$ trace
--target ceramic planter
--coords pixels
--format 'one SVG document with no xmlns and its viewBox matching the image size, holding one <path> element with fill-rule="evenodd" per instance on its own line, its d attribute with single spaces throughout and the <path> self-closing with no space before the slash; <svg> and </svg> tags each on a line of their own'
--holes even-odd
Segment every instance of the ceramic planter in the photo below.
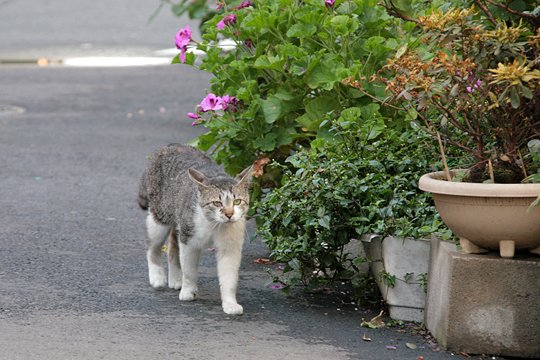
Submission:
<svg viewBox="0 0 540 360">
<path fill-rule="evenodd" d="M 432 193 L 436 208 L 439 212 L 444 223 L 459 237 L 462 250 L 466 253 L 479 253 L 491 250 L 499 251 L 502 257 L 513 257 L 515 250 L 524 250 L 540 254 L 540 206 L 530 207 L 540 194 L 540 184 L 487 184 L 445 181 L 444 171 L 422 175 L 419 182 L 419 188 L 424 191 Z M 454 170 L 453 175 L 464 170 Z"/>
<path fill-rule="evenodd" d="M 391 318 L 399 320 L 423 322 L 426 296 L 425 289 L 426 284 L 422 284 L 422 277 L 427 275 L 429 264 L 430 240 L 418 239 L 389 237 L 383 238 L 378 235 L 364 235 L 362 239 L 367 257 L 371 260 L 370 266 L 381 293 L 389 308 Z M 395 284 L 391 287 L 382 276 L 383 272 L 395 277 Z"/>
</svg>

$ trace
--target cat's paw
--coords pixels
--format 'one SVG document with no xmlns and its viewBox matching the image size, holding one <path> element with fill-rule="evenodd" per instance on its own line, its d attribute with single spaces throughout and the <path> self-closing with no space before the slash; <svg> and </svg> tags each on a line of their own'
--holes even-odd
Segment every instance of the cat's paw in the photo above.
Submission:
<svg viewBox="0 0 540 360">
<path fill-rule="evenodd" d="M 243 313 L 243 307 L 240 305 L 236 303 L 235 303 L 227 302 L 229 303 L 224 303 L 222 304 L 223 310 L 226 314 L 231 315 L 242 315 Z"/>
<path fill-rule="evenodd" d="M 154 268 L 149 271 L 149 282 L 151 286 L 155 289 L 160 289 L 166 287 L 167 283 L 167 279 L 164 270 L 161 268 Z"/>
<path fill-rule="evenodd" d="M 182 288 L 179 294 L 179 300 L 182 301 L 192 301 L 196 299 L 198 293 L 197 289 L 194 289 Z"/>
<path fill-rule="evenodd" d="M 169 280 L 168 285 L 170 289 L 178 290 L 181 289 L 182 285 L 182 280 L 178 280 L 172 279 L 169 278 Z"/>
</svg>

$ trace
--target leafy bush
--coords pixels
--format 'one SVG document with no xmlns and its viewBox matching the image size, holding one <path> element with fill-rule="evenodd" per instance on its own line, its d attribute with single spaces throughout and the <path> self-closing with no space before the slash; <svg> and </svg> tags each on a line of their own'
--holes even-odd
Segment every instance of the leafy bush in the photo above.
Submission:
<svg viewBox="0 0 540 360">
<path fill-rule="evenodd" d="M 258 159 L 267 158 L 282 162 L 299 145 L 308 147 L 313 140 L 329 138 L 329 124 L 350 108 L 373 101 L 350 84 L 351 79 L 365 83 L 364 88 L 373 93 L 378 92 L 366 79 L 383 66 L 388 55 L 398 48 L 402 37 L 406 37 L 407 29 L 397 31 L 392 26 L 397 20 L 387 15 L 384 8 L 377 6 L 378 0 L 325 1 L 321 0 L 259 0 L 255 1 L 234 2 L 235 6 L 222 3 L 218 13 L 205 23 L 203 40 L 195 46 L 207 54 L 199 61 L 183 46 L 182 53 L 175 61 L 194 65 L 213 74 L 210 92 L 216 98 L 235 98 L 234 111 L 203 111 L 199 105 L 190 116 L 196 125 L 203 125 L 208 131 L 196 139 L 195 144 L 203 150 L 212 150 L 215 159 L 233 173 Z M 236 45 L 227 52 L 217 45 L 224 38 L 233 40 Z"/>
<path fill-rule="evenodd" d="M 344 250 L 344 246 L 352 239 L 368 233 L 420 238 L 439 232 L 444 236 L 449 236 L 430 200 L 430 196 L 417 189 L 419 175 L 429 170 L 430 146 L 425 146 L 430 140 L 422 133 L 414 129 L 403 132 L 387 127 L 380 114 L 378 105 L 370 104 L 365 106 L 344 111 L 333 127 L 334 139 L 320 143 L 316 148 L 300 152 L 287 159 L 294 169 L 284 169 L 283 186 L 271 192 L 257 205 L 258 211 L 259 233 L 271 249 L 273 258 L 286 264 L 284 272 L 294 274 L 285 283 L 311 283 L 349 276 L 347 269 L 354 268 L 359 264 Z"/>
</svg>

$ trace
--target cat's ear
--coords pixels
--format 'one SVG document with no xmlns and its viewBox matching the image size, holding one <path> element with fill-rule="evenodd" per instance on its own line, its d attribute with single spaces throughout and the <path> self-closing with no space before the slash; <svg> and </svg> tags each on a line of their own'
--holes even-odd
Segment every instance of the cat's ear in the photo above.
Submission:
<svg viewBox="0 0 540 360">
<path fill-rule="evenodd" d="M 253 175 L 253 164 L 245 169 L 235 177 L 239 184 L 241 184 L 247 186 L 251 183 Z"/>
<path fill-rule="evenodd" d="M 205 183 L 204 185 L 204 180 L 206 179 L 205 175 L 199 171 L 193 168 L 189 168 L 188 171 L 189 178 L 196 184 L 199 186 L 204 187 L 206 187 Z"/>
</svg>

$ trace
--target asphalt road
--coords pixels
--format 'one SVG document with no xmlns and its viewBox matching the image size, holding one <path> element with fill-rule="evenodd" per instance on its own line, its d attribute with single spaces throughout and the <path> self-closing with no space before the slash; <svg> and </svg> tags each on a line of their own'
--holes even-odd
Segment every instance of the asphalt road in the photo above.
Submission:
<svg viewBox="0 0 540 360">
<path fill-rule="evenodd" d="M 246 244 L 240 279 L 238 299 L 244 307 L 244 316 L 229 317 L 222 313 L 212 251 L 208 251 L 203 260 L 199 301 L 181 304 L 175 291 L 155 291 L 148 285 L 144 244 L 144 213 L 136 205 L 138 180 L 153 149 L 171 142 L 187 142 L 203 129 L 192 128 L 183 115 L 192 110 L 205 94 L 209 76 L 188 67 L 177 66 L 111 68 L 80 68 L 3 65 L 0 71 L 0 359 L 311 359 L 426 359 L 455 359 L 461 357 L 445 352 L 434 352 L 424 338 L 413 331 L 388 328 L 374 330 L 361 327 L 360 322 L 376 314 L 372 310 L 343 302 L 339 293 L 287 297 L 272 288 L 264 266 L 254 260 L 268 257 L 268 250 L 257 240 Z M 141 0 L 92 1 L 66 0 L 30 3 L 20 0 L 0 0 L 0 59 L 29 59 L 45 56 L 60 57 L 85 54 L 149 54 L 168 47 L 180 21 L 164 12 L 149 27 L 146 20 L 158 4 Z"/>
</svg>

